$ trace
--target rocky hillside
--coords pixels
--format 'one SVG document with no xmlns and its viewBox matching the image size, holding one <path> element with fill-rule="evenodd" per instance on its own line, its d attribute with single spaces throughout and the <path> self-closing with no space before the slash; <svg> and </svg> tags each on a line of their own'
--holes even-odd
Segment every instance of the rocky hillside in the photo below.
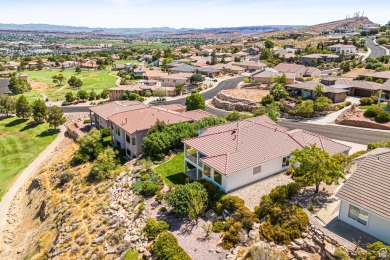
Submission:
<svg viewBox="0 0 390 260">
<path fill-rule="evenodd" d="M 304 27 L 296 29 L 289 30 L 285 30 L 270 32 L 263 33 L 258 35 L 258 36 L 266 38 L 268 37 L 293 33 L 320 33 L 325 30 L 332 30 L 341 27 L 353 27 L 358 28 L 362 26 L 364 25 L 362 24 L 370 24 L 374 23 L 368 19 L 370 18 L 366 17 L 362 17 L 360 18 L 352 18 L 335 21 L 309 26 Z"/>
</svg>

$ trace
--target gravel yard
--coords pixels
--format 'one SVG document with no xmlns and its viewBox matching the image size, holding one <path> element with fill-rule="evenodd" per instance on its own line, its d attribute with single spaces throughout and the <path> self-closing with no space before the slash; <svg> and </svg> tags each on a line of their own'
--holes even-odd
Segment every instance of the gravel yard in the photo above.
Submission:
<svg viewBox="0 0 390 260">
<path fill-rule="evenodd" d="M 254 183 L 246 186 L 237 190 L 233 191 L 230 195 L 234 195 L 239 197 L 245 201 L 245 205 L 251 210 L 254 210 L 255 206 L 259 205 L 261 197 L 268 194 L 272 189 L 278 186 L 285 185 L 293 181 L 291 178 L 283 173 L 280 173 Z"/>
<path fill-rule="evenodd" d="M 255 101 L 261 101 L 263 97 L 269 94 L 269 90 L 264 89 L 246 88 L 239 88 L 235 89 L 223 90 L 223 94 L 224 93 L 239 99 L 247 99 Z"/>
</svg>

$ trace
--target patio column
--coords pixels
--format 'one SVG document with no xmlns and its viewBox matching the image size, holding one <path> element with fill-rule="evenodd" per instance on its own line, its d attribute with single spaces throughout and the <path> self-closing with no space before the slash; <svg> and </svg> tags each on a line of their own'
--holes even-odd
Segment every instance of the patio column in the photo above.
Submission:
<svg viewBox="0 0 390 260">
<path fill-rule="evenodd" d="M 197 160 L 196 161 L 196 170 L 197 168 L 196 173 L 196 179 L 200 179 L 198 178 L 199 174 L 199 153 L 197 150 L 196 156 Z"/>
<path fill-rule="evenodd" d="M 382 90 L 379 91 L 378 103 L 378 107 L 380 107 L 382 95 Z"/>
<path fill-rule="evenodd" d="M 187 162 L 186 164 L 187 149 L 186 144 L 184 144 L 184 161 L 183 159 L 184 165 L 184 173 L 187 174 Z"/>
</svg>

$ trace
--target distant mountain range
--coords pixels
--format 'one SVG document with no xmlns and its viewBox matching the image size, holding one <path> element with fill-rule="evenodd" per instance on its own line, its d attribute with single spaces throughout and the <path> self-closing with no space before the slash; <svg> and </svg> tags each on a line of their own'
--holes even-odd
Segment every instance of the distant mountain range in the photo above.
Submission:
<svg viewBox="0 0 390 260">
<path fill-rule="evenodd" d="M 270 31 L 274 31 L 296 29 L 304 27 L 303 25 L 273 25 L 255 26 L 233 27 L 211 28 L 200 29 L 192 28 L 182 28 L 178 29 L 167 27 L 139 28 L 92 28 L 88 27 L 66 26 L 43 24 L 0 24 L 0 30 L 23 31 L 52 32 L 75 33 L 86 33 L 107 34 L 130 35 L 135 35 L 143 33 L 157 32 L 164 33 L 169 33 L 173 34 L 178 33 L 209 33 L 232 32 L 239 32 L 246 35 Z"/>
</svg>

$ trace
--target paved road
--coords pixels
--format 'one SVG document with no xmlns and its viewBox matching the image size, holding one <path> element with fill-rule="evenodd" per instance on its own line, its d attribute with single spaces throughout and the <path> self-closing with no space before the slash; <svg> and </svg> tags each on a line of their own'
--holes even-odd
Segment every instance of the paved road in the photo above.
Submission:
<svg viewBox="0 0 390 260">
<path fill-rule="evenodd" d="M 5 221 L 6 221 L 8 212 L 11 205 L 12 201 L 19 190 L 23 185 L 27 179 L 31 176 L 32 173 L 36 171 L 43 162 L 54 152 L 57 147 L 65 137 L 65 127 L 60 126 L 60 132 L 54 141 L 43 151 L 39 155 L 34 161 L 30 163 L 28 167 L 24 169 L 10 188 L 0 201 L 0 238 L 4 227 Z"/>
<path fill-rule="evenodd" d="M 225 89 L 231 89 L 236 88 L 238 84 L 242 81 L 244 77 L 236 77 L 238 78 L 234 78 L 222 81 L 215 87 L 208 91 L 202 94 L 204 100 L 212 99 L 213 97 L 217 95 L 218 92 Z M 167 104 L 180 104 L 184 105 L 185 103 L 186 97 L 182 97 L 184 98 L 168 101 Z"/>
<path fill-rule="evenodd" d="M 62 106 L 64 107 L 60 107 L 64 112 L 65 113 L 70 113 L 85 112 L 89 112 L 89 107 L 92 107 L 90 106 Z"/>
<path fill-rule="evenodd" d="M 294 129 L 298 128 L 313 132 L 333 139 L 350 142 L 362 144 L 366 145 L 373 142 L 390 139 L 390 132 L 378 131 L 371 130 L 351 127 L 346 127 L 334 125 L 319 125 L 307 123 L 293 122 L 285 120 L 282 120 L 279 124 L 289 129 Z"/>
<path fill-rule="evenodd" d="M 369 57 L 374 58 L 380 57 L 381 56 L 385 56 L 386 54 L 386 50 L 378 45 L 375 45 L 372 38 L 370 37 L 368 38 L 366 38 L 366 46 L 371 49 L 371 55 L 370 53 Z"/>
</svg>

